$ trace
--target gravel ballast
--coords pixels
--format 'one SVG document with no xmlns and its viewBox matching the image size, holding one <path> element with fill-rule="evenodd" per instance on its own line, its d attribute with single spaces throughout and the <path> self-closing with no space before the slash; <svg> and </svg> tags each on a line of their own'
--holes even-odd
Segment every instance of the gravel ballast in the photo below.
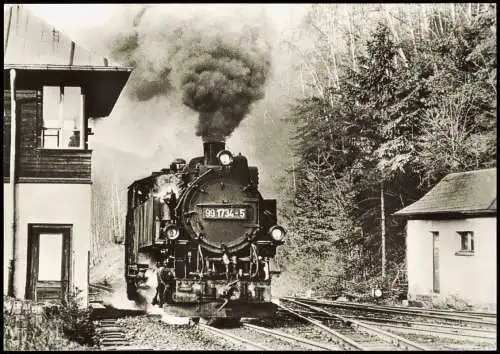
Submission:
<svg viewBox="0 0 500 354">
<path fill-rule="evenodd" d="M 126 332 L 126 336 L 131 346 L 137 346 L 148 347 L 155 350 L 240 350 L 245 349 L 210 333 L 191 325 L 170 325 L 162 322 L 160 316 L 142 316 L 138 317 L 126 317 L 117 320 L 117 324 L 121 326 Z"/>
</svg>

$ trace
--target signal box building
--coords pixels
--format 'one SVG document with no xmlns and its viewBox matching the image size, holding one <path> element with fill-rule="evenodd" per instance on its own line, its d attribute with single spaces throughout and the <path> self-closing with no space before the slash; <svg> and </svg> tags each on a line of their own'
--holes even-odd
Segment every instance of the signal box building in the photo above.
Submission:
<svg viewBox="0 0 500 354">
<path fill-rule="evenodd" d="M 487 304 L 496 306 L 497 273 L 496 248 L 497 227 L 496 168 L 449 174 L 419 200 L 394 214 L 407 217 L 407 241 L 408 299 L 429 299 L 435 296 L 445 298 L 449 296 L 455 296 L 472 304 Z"/>
<path fill-rule="evenodd" d="M 3 135 L 4 201 L 4 294 L 38 301 L 57 300 L 77 289 L 81 290 L 82 301 L 87 302 L 89 248 L 91 233 L 91 161 L 92 151 L 88 149 L 88 119 L 108 116 L 128 79 L 132 69 L 109 64 L 108 60 L 88 51 L 17 4 L 4 10 L 4 126 Z"/>
</svg>

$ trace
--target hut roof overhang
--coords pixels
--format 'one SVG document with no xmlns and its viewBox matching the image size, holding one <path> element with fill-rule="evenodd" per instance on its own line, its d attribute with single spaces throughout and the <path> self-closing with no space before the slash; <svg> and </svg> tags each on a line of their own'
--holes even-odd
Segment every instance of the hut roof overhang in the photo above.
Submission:
<svg viewBox="0 0 500 354">
<path fill-rule="evenodd" d="M 414 219 L 459 218 L 463 218 L 477 216 L 496 216 L 497 211 L 496 204 L 496 168 L 448 174 L 435 186 L 419 200 L 394 213 L 395 216 L 403 216 Z"/>
</svg>

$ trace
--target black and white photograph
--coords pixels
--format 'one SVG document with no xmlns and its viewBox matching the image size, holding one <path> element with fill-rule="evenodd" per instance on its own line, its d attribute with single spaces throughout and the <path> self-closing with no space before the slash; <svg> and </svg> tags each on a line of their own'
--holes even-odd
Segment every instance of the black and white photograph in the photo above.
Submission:
<svg viewBox="0 0 500 354">
<path fill-rule="evenodd" d="M 497 6 L 495 2 L 455 3 L 373 3 L 53 3 L 4 3 L 3 228 L 3 351 L 12 351 L 432 351 L 495 351 L 497 347 L 497 170 Z"/>
</svg>

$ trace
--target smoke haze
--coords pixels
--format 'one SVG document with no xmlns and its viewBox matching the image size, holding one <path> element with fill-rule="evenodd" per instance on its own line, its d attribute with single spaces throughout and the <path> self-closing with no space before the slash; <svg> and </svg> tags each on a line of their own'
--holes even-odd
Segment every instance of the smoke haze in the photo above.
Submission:
<svg viewBox="0 0 500 354">
<path fill-rule="evenodd" d="M 214 138 L 223 139 L 229 136 L 249 112 L 251 104 L 264 97 L 264 88 L 271 64 L 271 50 L 266 22 L 262 9 L 232 8 L 214 6 L 197 8 L 192 7 L 187 11 L 178 11 L 177 5 L 161 8 L 156 6 L 139 8 L 126 29 L 117 35 L 111 42 L 112 53 L 115 58 L 135 67 L 134 79 L 127 92 L 130 98 L 140 101 L 146 101 L 158 96 L 169 96 L 173 90 L 180 90 L 184 104 L 198 113 L 196 135 L 206 138 Z"/>
<path fill-rule="evenodd" d="M 297 54 L 290 51 L 286 42 L 294 42 L 293 32 L 303 19 L 311 5 L 269 4 L 263 5 L 255 4 L 233 5 L 217 4 L 177 5 L 167 4 L 147 6 L 130 4 L 116 7 L 112 18 L 100 27 L 91 28 L 80 35 L 82 42 L 104 54 L 112 52 L 116 60 L 125 64 L 134 64 L 135 68 L 122 94 L 109 118 L 95 120 L 95 135 L 91 139 L 116 149 L 129 152 L 143 157 L 147 170 L 134 165 L 116 166 L 130 176 L 129 169 L 135 170 L 134 176 L 142 177 L 169 165 L 174 158 L 180 157 L 188 160 L 202 152 L 201 142 L 194 137 L 197 130 L 202 135 L 202 127 L 211 124 L 210 119 L 220 119 L 220 116 L 202 113 L 200 123 L 200 113 L 186 106 L 181 88 L 182 71 L 173 71 L 177 59 L 186 57 L 186 50 L 181 48 L 185 43 L 179 38 L 188 38 L 201 31 L 206 32 L 208 37 L 216 40 L 222 25 L 222 39 L 234 47 L 241 38 L 246 36 L 248 45 L 268 61 L 264 85 L 251 92 L 253 97 L 262 97 L 247 106 L 246 118 L 230 127 L 226 131 L 238 126 L 226 141 L 226 147 L 235 153 L 244 153 L 251 163 L 259 167 L 263 193 L 274 193 L 281 188 L 275 186 L 276 180 L 290 166 L 289 127 L 282 119 L 288 106 L 301 92 Z M 181 37 L 175 37 L 173 28 L 182 28 L 175 33 Z M 254 28 L 253 32 L 245 33 L 248 28 Z M 169 33 L 174 40 L 167 41 Z"/>
</svg>

